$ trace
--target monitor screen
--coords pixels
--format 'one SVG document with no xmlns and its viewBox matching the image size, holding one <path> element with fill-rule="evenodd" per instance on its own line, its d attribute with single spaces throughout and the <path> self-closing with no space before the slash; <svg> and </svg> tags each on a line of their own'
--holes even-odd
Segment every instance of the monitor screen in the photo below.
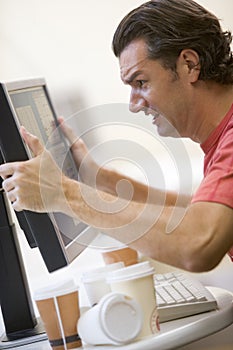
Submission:
<svg viewBox="0 0 233 350">
<path fill-rule="evenodd" d="M 23 125 L 31 133 L 37 136 L 53 156 L 57 164 L 68 177 L 78 180 L 78 173 L 66 140 L 59 128 L 55 111 L 49 95 L 45 80 L 41 78 L 4 83 L 1 83 L 0 100 L 1 117 L 0 140 L 0 148 L 5 162 L 30 159 L 32 155 L 29 149 L 22 139 L 19 130 L 20 126 Z M 44 214 L 27 211 L 17 214 L 19 222 L 29 241 L 35 240 L 36 244 L 40 250 L 49 271 L 55 270 L 69 263 L 86 248 L 87 244 L 97 235 L 97 231 L 81 222 L 61 213 Z"/>
</svg>

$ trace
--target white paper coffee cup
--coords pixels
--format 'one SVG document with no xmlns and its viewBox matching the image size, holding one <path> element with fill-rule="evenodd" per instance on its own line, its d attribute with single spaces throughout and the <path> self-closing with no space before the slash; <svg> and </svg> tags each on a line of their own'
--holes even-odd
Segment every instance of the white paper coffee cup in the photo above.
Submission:
<svg viewBox="0 0 233 350">
<path fill-rule="evenodd" d="M 133 265 L 114 271 L 110 272 L 107 277 L 107 283 L 109 283 L 113 292 L 121 293 L 130 297 L 139 303 L 142 309 L 143 315 L 143 326 L 141 331 L 139 335 L 140 338 L 154 334 L 158 332 L 159 330 L 158 312 L 157 308 L 154 284 L 153 276 L 154 274 L 154 269 L 148 261 Z"/>
<path fill-rule="evenodd" d="M 108 293 L 112 292 L 111 291 L 110 285 L 106 282 L 106 275 L 110 272 L 124 267 L 124 263 L 122 262 L 119 262 L 115 263 L 104 266 L 84 272 L 81 277 L 81 281 L 83 285 L 87 295 L 90 306 L 92 306 L 98 303 L 102 297 Z"/>
<path fill-rule="evenodd" d="M 78 332 L 83 342 L 92 345 L 105 345 L 103 344 L 122 345 L 131 342 L 137 337 L 141 330 L 142 326 L 142 313 L 141 308 L 135 300 L 118 293 L 109 293 L 102 298 L 99 303 L 84 313 L 80 318 L 78 322 Z"/>
</svg>

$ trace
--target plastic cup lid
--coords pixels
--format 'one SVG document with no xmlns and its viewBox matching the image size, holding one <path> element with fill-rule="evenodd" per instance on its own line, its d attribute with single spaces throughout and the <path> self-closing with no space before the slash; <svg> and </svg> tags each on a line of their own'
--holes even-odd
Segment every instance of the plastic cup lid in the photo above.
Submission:
<svg viewBox="0 0 233 350">
<path fill-rule="evenodd" d="M 109 273 L 108 272 L 107 279 L 106 279 L 108 283 L 112 283 L 117 282 L 131 280 L 148 276 L 154 274 L 155 272 L 154 268 L 152 267 L 148 261 L 140 263 L 139 263 L 125 267 Z"/>
<path fill-rule="evenodd" d="M 111 341 L 117 345 L 125 344 L 131 341 L 137 337 L 142 328 L 143 320 L 141 307 L 136 301 L 129 297 L 119 293 L 112 292 L 108 294 L 102 298 L 99 304 L 100 310 L 100 316 L 99 320 L 103 330 L 106 335 Z"/>
<path fill-rule="evenodd" d="M 34 295 L 34 299 L 37 300 L 41 300 L 59 296 L 71 293 L 75 291 L 79 290 L 79 286 L 75 284 L 74 280 L 72 279 L 68 279 L 66 280 L 62 280 L 64 281 L 48 285 L 42 288 L 35 291 Z"/>
<path fill-rule="evenodd" d="M 87 271 L 83 273 L 81 279 L 83 283 L 90 283 L 95 281 L 102 280 L 106 278 L 106 274 L 110 272 L 124 267 L 125 266 L 123 262 L 119 262 L 111 264 L 110 264 L 94 269 Z"/>
</svg>

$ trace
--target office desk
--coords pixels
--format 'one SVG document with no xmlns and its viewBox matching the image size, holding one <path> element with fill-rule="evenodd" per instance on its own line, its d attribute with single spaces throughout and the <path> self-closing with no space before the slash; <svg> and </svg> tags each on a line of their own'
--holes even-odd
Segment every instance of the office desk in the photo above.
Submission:
<svg viewBox="0 0 233 350">
<path fill-rule="evenodd" d="M 161 324 L 161 331 L 157 335 L 146 338 L 140 341 L 134 342 L 124 346 L 85 346 L 77 349 L 96 350 L 100 349 L 103 350 L 148 350 L 160 349 L 159 350 L 175 349 L 208 336 L 221 330 L 233 324 L 233 295 L 232 293 L 222 289 L 213 287 L 209 287 L 210 291 L 213 293 L 217 300 L 219 308 L 218 310 L 184 318 L 179 320 L 172 321 Z M 43 341 L 23 346 L 23 350 L 50 350 L 49 342 L 45 340 Z M 22 350 L 22 347 L 14 347 L 13 350 Z"/>
</svg>

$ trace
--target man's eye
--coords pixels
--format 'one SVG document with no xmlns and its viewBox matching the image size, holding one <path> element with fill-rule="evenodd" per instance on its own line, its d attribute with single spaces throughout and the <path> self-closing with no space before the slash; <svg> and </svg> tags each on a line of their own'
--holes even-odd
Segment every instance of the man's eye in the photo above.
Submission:
<svg viewBox="0 0 233 350">
<path fill-rule="evenodd" d="M 145 85 L 146 81 L 144 80 L 137 80 L 137 82 L 139 87 L 143 87 Z"/>
</svg>

